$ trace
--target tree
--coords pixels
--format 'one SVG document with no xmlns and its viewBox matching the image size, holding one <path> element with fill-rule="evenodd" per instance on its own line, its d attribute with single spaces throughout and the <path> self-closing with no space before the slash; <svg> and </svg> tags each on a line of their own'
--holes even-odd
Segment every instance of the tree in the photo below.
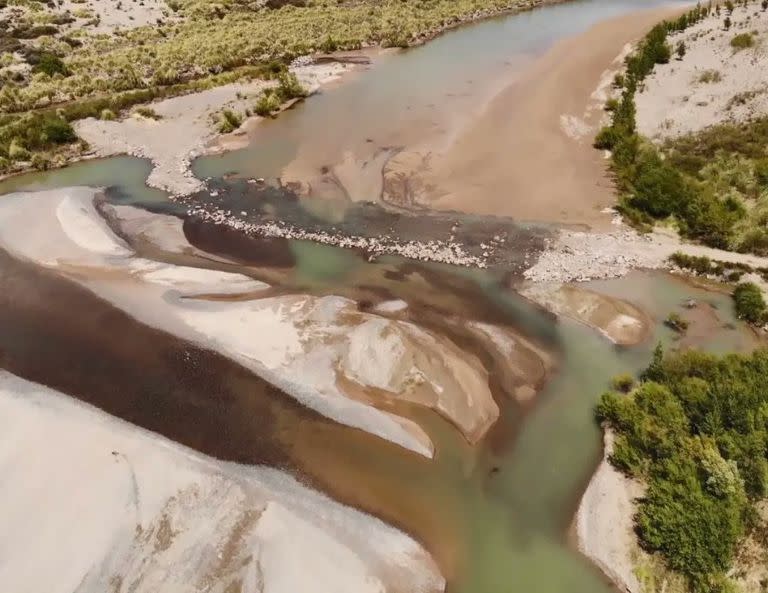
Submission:
<svg viewBox="0 0 768 593">
<path fill-rule="evenodd" d="M 732 22 L 729 16 L 724 19 L 724 26 L 725 30 L 729 30 L 731 28 Z"/>
</svg>

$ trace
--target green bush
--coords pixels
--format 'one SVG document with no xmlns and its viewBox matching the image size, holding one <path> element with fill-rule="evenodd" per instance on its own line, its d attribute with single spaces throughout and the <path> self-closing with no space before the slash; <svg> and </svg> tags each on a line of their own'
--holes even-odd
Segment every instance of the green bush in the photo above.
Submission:
<svg viewBox="0 0 768 593">
<path fill-rule="evenodd" d="M 219 116 L 219 120 L 218 131 L 223 134 L 230 133 L 239 128 L 242 123 L 242 117 L 239 115 L 228 109 L 224 109 Z"/>
<path fill-rule="evenodd" d="M 43 120 L 41 128 L 41 144 L 45 145 L 50 144 L 64 144 L 76 141 L 77 137 L 71 125 L 65 120 L 58 118 L 47 118 Z"/>
<path fill-rule="evenodd" d="M 272 89 L 268 89 L 261 94 L 254 107 L 255 113 L 263 117 L 269 116 L 280 107 L 280 100 L 277 95 Z"/>
<path fill-rule="evenodd" d="M 602 395 L 595 416 L 615 432 L 615 444 L 611 462 L 620 470 L 645 481 L 648 486 L 646 495 L 639 500 L 635 519 L 638 536 L 643 547 L 662 556 L 668 568 L 685 576 L 693 593 L 730 592 L 731 583 L 725 575 L 731 570 L 735 553 L 749 527 L 749 518 L 754 512 L 754 503 L 765 496 L 768 482 L 768 391 L 764 388 L 768 365 L 768 351 L 760 350 L 748 355 L 731 355 L 721 358 L 695 351 L 685 351 L 666 356 L 659 345 L 654 353 L 654 360 L 642 375 L 642 382 L 627 396 L 613 392 Z"/>
<path fill-rule="evenodd" d="M 283 72 L 278 75 L 278 82 L 277 93 L 281 101 L 287 101 L 296 98 L 305 98 L 308 94 L 307 90 L 301 85 L 296 76 L 296 75 L 290 72 Z"/>
<path fill-rule="evenodd" d="M 156 120 L 162 119 L 160 115 L 153 109 L 147 106 L 140 106 L 135 108 L 135 113 L 136 113 L 145 118 Z"/>
<path fill-rule="evenodd" d="M 633 184 L 634 191 L 630 201 L 631 205 L 657 218 L 664 218 L 674 214 L 680 214 L 686 211 L 693 197 L 692 190 L 683 177 L 676 169 L 661 159 L 655 151 L 646 151 L 638 162 Z"/>
<path fill-rule="evenodd" d="M 752 323 L 758 323 L 766 321 L 766 304 L 761 290 L 756 284 L 749 282 L 738 284 L 733 294 L 737 316 Z"/>
<path fill-rule="evenodd" d="M 678 333 L 683 333 L 689 328 L 689 323 L 685 320 L 676 312 L 671 312 L 667 317 L 664 322 L 667 327 Z"/>
<path fill-rule="evenodd" d="M 611 385 L 614 390 L 624 393 L 628 393 L 632 388 L 634 384 L 634 377 L 629 374 L 622 374 L 614 377 L 611 382 Z"/>
<path fill-rule="evenodd" d="M 52 77 L 56 74 L 67 75 L 68 73 L 66 66 L 59 57 L 51 53 L 43 53 L 39 55 L 39 60 L 33 68 L 33 72 L 42 72 Z"/>
</svg>

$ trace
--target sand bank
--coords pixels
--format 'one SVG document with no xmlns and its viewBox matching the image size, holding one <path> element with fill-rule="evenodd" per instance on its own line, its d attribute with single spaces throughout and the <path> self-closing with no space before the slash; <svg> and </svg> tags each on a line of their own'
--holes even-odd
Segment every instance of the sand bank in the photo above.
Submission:
<svg viewBox="0 0 768 593">
<path fill-rule="evenodd" d="M 561 42 L 526 69 L 516 81 L 496 96 L 446 151 L 426 150 L 423 154 L 403 153 L 392 160 L 385 171 L 388 179 L 405 176 L 416 177 L 421 191 L 412 198 L 416 203 L 434 208 L 513 217 L 517 219 L 583 224 L 603 228 L 610 226 L 611 215 L 601 212 L 616 201 L 612 186 L 605 174 L 605 161 L 591 146 L 593 134 L 601 120 L 607 82 L 620 67 L 627 43 L 639 38 L 649 28 L 672 11 L 667 8 L 637 13 L 600 23 L 583 34 Z"/>
<path fill-rule="evenodd" d="M 605 433 L 605 453 L 582 498 L 575 520 L 575 528 L 578 539 L 579 550 L 587 556 L 607 575 L 622 592 L 641 593 L 640 585 L 634 573 L 635 563 L 640 552 L 634 531 L 633 519 L 635 506 L 634 499 L 642 495 L 643 491 L 642 485 L 628 478 L 619 472 L 609 463 L 608 458 L 612 450 L 613 438 L 610 432 Z"/>
<path fill-rule="evenodd" d="M 522 290 L 521 294 L 556 314 L 573 319 L 597 330 L 614 343 L 621 345 L 635 345 L 647 338 L 651 328 L 651 321 L 643 311 L 628 302 L 573 285 L 556 284 L 536 284 Z"/>
<path fill-rule="evenodd" d="M 276 83 L 262 80 L 234 83 L 187 95 L 174 97 L 150 104 L 160 119 L 149 118 L 134 114 L 119 121 L 107 121 L 88 118 L 75 123 L 76 133 L 92 147 L 93 155 L 102 157 L 126 154 L 150 159 L 154 165 L 146 184 L 178 195 L 185 195 L 203 188 L 203 182 L 192 175 L 189 164 L 195 157 L 206 152 L 208 147 L 219 135 L 217 131 L 219 113 L 225 108 L 241 114 L 247 109 L 252 110 L 260 92 Z M 311 92 L 335 80 L 351 67 L 340 63 L 325 64 L 299 66 L 293 69 L 302 84 Z M 242 124 L 246 128 L 259 118 L 255 116 Z"/>
<path fill-rule="evenodd" d="M 48 389 L 0 371 L 0 448 L 4 477 L 0 493 L 0 524 L 4 526 L 0 547 L 0 581 L 14 592 L 126 592 L 187 591 L 281 593 L 301 591 L 344 593 L 429 593 L 442 591 L 445 584 L 430 556 L 411 538 L 372 517 L 343 506 L 310 489 L 283 472 L 265 467 L 250 467 L 217 461 L 130 425 Z M 31 520 L 45 508 L 45 521 Z"/>
<path fill-rule="evenodd" d="M 486 368 L 476 357 L 456 346 L 451 340 L 411 323 L 359 310 L 355 301 L 335 296 L 288 295 L 259 297 L 265 285 L 240 274 L 172 265 L 138 257 L 126 243 L 112 232 L 93 206 L 94 191 L 85 187 L 28 194 L 7 195 L 0 208 L 0 228 L 4 229 L 1 245 L 14 255 L 56 270 L 144 323 L 218 352 L 240 363 L 324 416 L 376 435 L 427 456 L 432 454 L 432 442 L 415 422 L 383 410 L 393 401 L 412 402 L 433 408 L 457 426 L 471 443 L 483 436 L 499 414 L 491 392 Z M 248 294 L 248 299 L 228 300 L 222 296 Z M 139 216 L 128 216 L 128 227 L 135 228 Z M 112 218 L 126 214 L 127 207 L 113 210 Z M 35 233 L 25 231 L 29 220 L 35 220 Z"/>
<path fill-rule="evenodd" d="M 637 124 L 639 132 L 653 139 L 662 139 L 700 130 L 715 124 L 731 121 L 743 121 L 768 113 L 768 12 L 759 10 L 759 3 L 751 3 L 746 6 L 736 6 L 730 18 L 733 24 L 729 31 L 723 25 L 727 10 L 723 10 L 720 16 L 714 14 L 682 32 L 670 36 L 669 43 L 675 49 L 680 42 L 685 45 L 686 51 L 683 59 L 673 59 L 667 64 L 656 66 L 636 94 Z M 737 51 L 729 44 L 737 34 L 756 32 L 754 46 Z"/>
</svg>

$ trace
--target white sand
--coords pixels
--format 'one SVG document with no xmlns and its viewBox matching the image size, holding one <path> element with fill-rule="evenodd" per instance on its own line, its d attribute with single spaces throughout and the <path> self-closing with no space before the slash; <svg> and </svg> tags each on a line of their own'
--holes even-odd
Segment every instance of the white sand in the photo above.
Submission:
<svg viewBox="0 0 768 593">
<path fill-rule="evenodd" d="M 759 2 L 750 2 L 746 8 L 737 5 L 731 17 L 733 25 L 729 31 L 724 30 L 725 9 L 719 17 L 713 15 L 685 31 L 669 37 L 673 50 L 681 40 L 688 50 L 682 60 L 673 59 L 667 65 L 657 65 L 644 84 L 645 89 L 636 95 L 638 130 L 650 138 L 665 138 L 699 130 L 724 121 L 743 121 L 755 116 L 768 114 L 768 12 L 760 11 Z M 729 44 L 735 34 L 758 31 L 756 47 L 735 51 Z M 707 71 L 717 72 L 722 80 L 702 83 L 701 76 Z M 743 93 L 743 102 L 733 99 Z"/>
<path fill-rule="evenodd" d="M 194 157 L 206 152 L 206 148 L 217 136 L 218 116 L 223 109 L 230 109 L 242 116 L 247 108 L 252 110 L 260 92 L 275 83 L 261 80 L 234 83 L 187 95 L 167 99 L 148 105 L 162 118 L 158 120 L 134 115 L 119 121 L 105 121 L 89 118 L 74 123 L 79 136 L 88 142 L 97 156 L 126 154 L 147 158 L 153 161 L 153 168 L 147 181 L 148 185 L 168 191 L 176 196 L 195 192 L 203 187 L 203 181 L 193 177 L 189 163 Z M 294 71 L 302 84 L 312 92 L 338 78 L 349 68 L 345 64 L 332 63 L 296 67 Z M 260 119 L 254 116 L 251 123 Z"/>
<path fill-rule="evenodd" d="M 633 571 L 639 551 L 633 527 L 633 518 L 635 510 L 634 499 L 642 495 L 642 485 L 627 478 L 610 465 L 607 459 L 612 449 L 612 435 L 606 432 L 605 441 L 605 455 L 582 498 L 575 521 L 580 551 L 590 558 L 616 585 L 620 590 L 632 593 L 640 593 L 640 585 Z"/>
<path fill-rule="evenodd" d="M 283 472 L 263 467 L 247 467 L 216 461 L 123 422 L 44 387 L 0 371 L 0 466 L 4 475 L 0 491 L 0 579 L 5 589 L 19 593 L 119 592 L 154 593 L 161 591 L 224 593 L 235 589 L 255 593 L 330 593 L 435 592 L 444 590 L 444 582 L 431 558 L 414 540 L 372 517 L 343 506 L 307 488 Z"/>
</svg>

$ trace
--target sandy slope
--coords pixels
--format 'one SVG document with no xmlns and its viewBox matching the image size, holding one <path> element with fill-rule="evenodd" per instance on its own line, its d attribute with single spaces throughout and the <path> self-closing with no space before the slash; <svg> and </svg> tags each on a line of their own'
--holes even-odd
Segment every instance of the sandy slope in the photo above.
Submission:
<svg viewBox="0 0 768 593">
<path fill-rule="evenodd" d="M 686 53 L 682 60 L 674 59 L 665 65 L 657 65 L 636 97 L 638 130 L 650 138 L 665 138 L 699 130 L 724 121 L 741 121 L 757 116 L 768 114 L 768 12 L 760 10 L 759 2 L 751 2 L 747 7 L 737 6 L 731 16 L 734 25 L 727 32 L 723 26 L 726 10 L 719 16 L 713 15 L 685 31 L 670 37 L 670 44 L 675 48 L 679 42 L 685 43 Z M 736 34 L 757 31 L 755 47 L 737 51 L 729 45 Z M 706 72 L 716 74 L 718 79 L 707 82 L 701 79 Z"/>
<path fill-rule="evenodd" d="M 412 539 L 376 519 L 343 506 L 303 486 L 288 475 L 270 468 L 240 466 L 213 460 L 134 427 L 41 386 L 0 371 L 0 468 L 4 477 L 0 489 L 0 581 L 7 590 L 18 593 L 123 592 L 207 592 L 290 593 L 305 591 L 336 593 L 442 592 L 445 584 L 430 556 Z"/>
<path fill-rule="evenodd" d="M 568 285 L 540 283 L 526 287 L 521 293 L 526 297 L 541 305 L 555 314 L 571 318 L 597 330 L 614 343 L 621 345 L 635 345 L 647 338 L 650 332 L 651 321 L 641 309 L 625 301 L 582 288 L 577 285 Z"/>
</svg>

